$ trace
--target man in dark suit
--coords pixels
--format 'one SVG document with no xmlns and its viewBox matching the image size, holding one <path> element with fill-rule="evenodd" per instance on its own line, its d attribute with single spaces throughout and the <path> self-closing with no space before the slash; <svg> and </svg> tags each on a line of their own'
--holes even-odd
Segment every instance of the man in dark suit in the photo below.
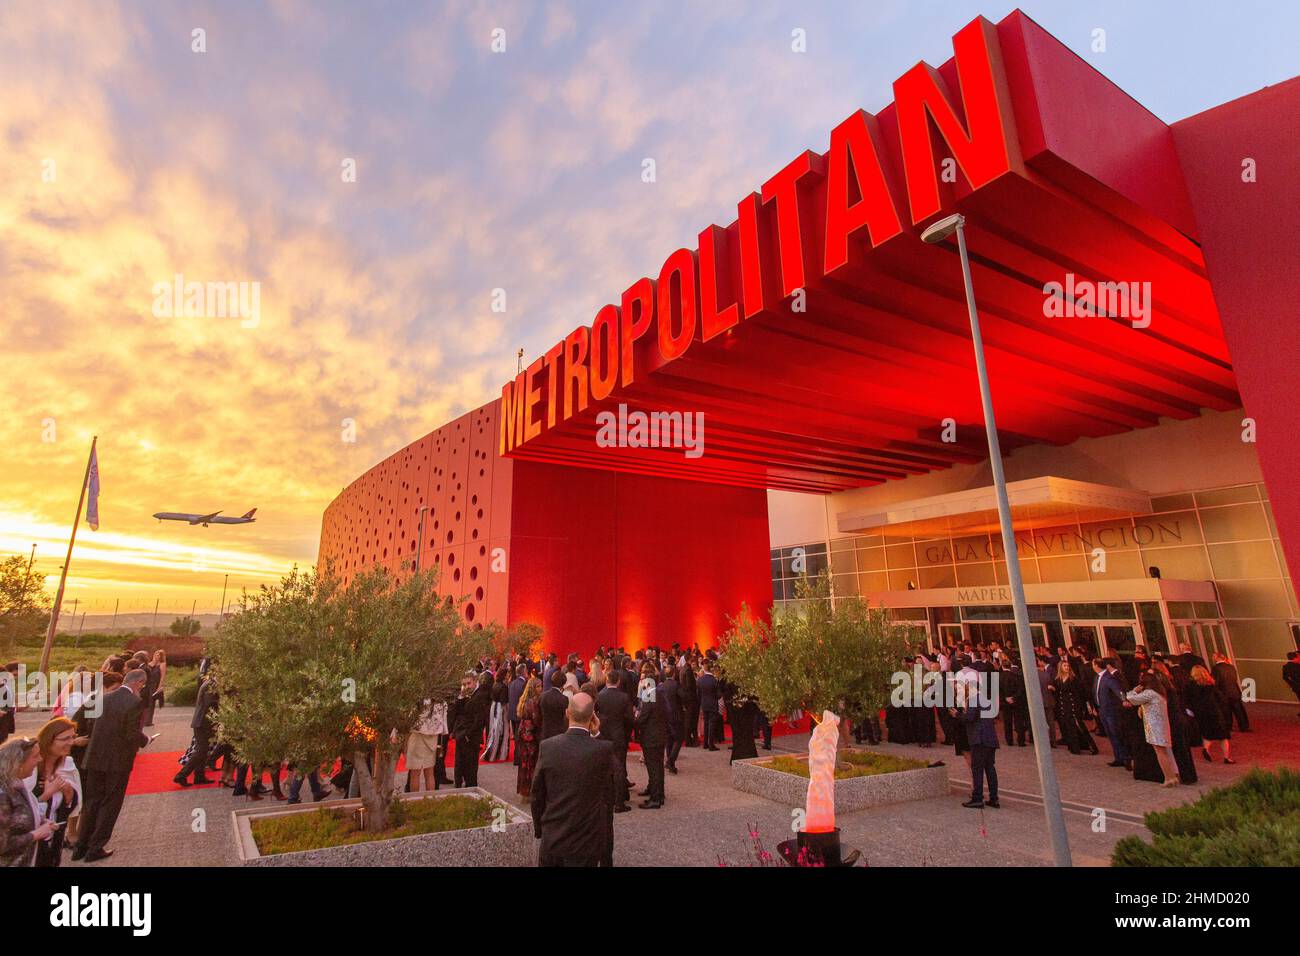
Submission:
<svg viewBox="0 0 1300 956">
<path fill-rule="evenodd" d="M 569 705 L 569 699 L 561 690 L 567 674 L 563 668 L 557 668 L 552 675 L 552 685 L 541 696 L 539 705 L 542 717 L 542 725 L 541 740 L 545 740 L 565 732 L 568 725 L 566 716 Z"/>
<path fill-rule="evenodd" d="M 664 758 L 667 739 L 667 720 L 663 701 L 654 682 L 652 665 L 645 666 L 645 673 L 639 690 L 635 724 L 648 776 L 647 788 L 639 794 L 647 798 L 639 806 L 644 809 L 660 809 L 665 802 L 664 783 Z"/>
<path fill-rule="evenodd" d="M 212 717 L 218 702 L 218 693 L 214 680 L 207 676 L 203 681 L 198 693 L 191 723 L 194 738 L 190 756 L 173 779 L 175 783 L 183 787 L 191 786 L 189 776 L 193 774 L 193 784 L 198 785 L 210 783 L 204 772 L 206 768 L 213 730 Z"/>
<path fill-rule="evenodd" d="M 999 808 L 998 795 L 998 779 L 995 763 L 996 751 L 999 745 L 997 730 L 992 717 L 984 716 L 980 700 L 967 701 L 967 706 L 956 711 L 955 717 L 966 726 L 967 738 L 970 746 L 972 785 L 971 798 L 962 805 L 968 808 Z M 984 800 L 984 782 L 987 778 L 989 798 Z M 971 692 L 970 697 L 979 696 Z"/>
<path fill-rule="evenodd" d="M 1009 747 L 1016 743 L 1020 746 L 1025 746 L 1029 720 L 1028 701 L 1023 674 L 1014 658 L 1010 658 L 1007 666 L 998 672 L 999 690 L 1004 727 L 1005 744 Z"/>
<path fill-rule="evenodd" d="M 531 787 L 531 807 L 535 837 L 541 840 L 538 863 L 542 866 L 592 867 L 612 865 L 613 839 L 612 811 L 615 799 L 617 770 L 613 743 L 592 736 L 600 724 L 595 718 L 595 702 L 587 693 L 574 694 L 567 710 L 568 731 L 541 742 L 536 769 Z"/>
<path fill-rule="evenodd" d="M 685 713 L 680 686 L 677 680 L 676 668 L 670 665 L 664 671 L 664 679 L 657 691 L 662 700 L 666 719 L 667 742 L 666 765 L 668 772 L 677 775 L 676 761 L 684 743 L 685 735 Z"/>
<path fill-rule="evenodd" d="M 1288 651 L 1287 656 L 1287 661 L 1282 667 L 1282 677 L 1299 701 L 1300 699 L 1300 651 Z"/>
<path fill-rule="evenodd" d="M 685 663 L 679 670 L 679 682 L 684 708 L 685 738 L 685 747 L 695 747 L 699 745 L 698 730 L 700 704 L 697 689 L 694 666 L 688 656 Z"/>
<path fill-rule="evenodd" d="M 613 813 L 628 812 L 629 789 L 627 773 L 627 752 L 634 716 L 631 700 L 616 682 L 608 682 L 596 697 L 595 707 L 598 720 L 600 739 L 607 740 L 613 745 L 617 767 L 616 799 Z"/>
<path fill-rule="evenodd" d="M 1111 743 L 1113 758 L 1110 767 L 1127 767 L 1131 758 L 1123 734 L 1124 705 L 1126 698 L 1119 662 L 1114 657 L 1094 658 L 1093 666 L 1097 673 L 1093 690 L 1098 712 L 1098 724 Z"/>
<path fill-rule="evenodd" d="M 480 753 L 491 706 L 492 676 L 489 671 L 477 677 L 478 685 L 468 697 L 462 699 L 456 711 L 454 723 L 450 729 L 455 742 L 454 775 L 454 787 L 476 787 Z"/>
<path fill-rule="evenodd" d="M 86 800 L 82 812 L 80 839 L 72 854 L 72 859 L 93 862 L 111 856 L 113 851 L 106 848 L 122 806 L 130 774 L 138 751 L 150 742 L 141 729 L 144 705 L 140 697 L 148 677 L 142 669 L 126 672 L 121 687 L 102 696 L 102 712 L 95 720 L 85 759 Z"/>
<path fill-rule="evenodd" d="M 721 727 L 722 723 L 719 705 L 720 688 L 717 680 L 713 673 L 713 663 L 709 661 L 704 664 L 704 672 L 698 677 L 697 684 L 700 706 L 704 719 L 704 749 L 714 751 L 719 749 L 716 745 L 722 738 Z"/>
</svg>

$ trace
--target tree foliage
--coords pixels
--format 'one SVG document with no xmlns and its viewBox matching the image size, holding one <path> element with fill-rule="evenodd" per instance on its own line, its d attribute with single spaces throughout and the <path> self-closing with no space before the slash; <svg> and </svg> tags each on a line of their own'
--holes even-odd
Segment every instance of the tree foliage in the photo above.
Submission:
<svg viewBox="0 0 1300 956">
<path fill-rule="evenodd" d="M 252 764 L 276 764 L 287 759 L 302 767 L 314 767 L 342 755 L 352 761 L 366 809 L 366 830 L 386 830 L 397 759 L 425 699 L 447 699 L 455 693 L 462 675 L 488 650 L 484 631 L 465 625 L 455 607 L 436 593 L 436 569 L 415 575 L 400 583 L 383 567 L 357 575 L 346 588 L 331 574 L 295 570 L 278 584 L 244 597 L 236 613 L 223 623 L 209 642 L 220 698 L 218 717 L 222 739 L 231 743 L 242 759 Z"/>
<path fill-rule="evenodd" d="M 494 622 L 486 626 L 484 630 L 491 647 L 493 658 L 499 662 L 514 654 L 520 654 L 529 659 L 535 659 L 540 651 L 543 632 L 542 626 L 526 621 L 519 621 L 507 628 Z"/>
<path fill-rule="evenodd" d="M 886 611 L 857 597 L 838 598 L 832 607 L 829 575 L 824 572 L 815 579 L 801 579 L 796 586 L 797 604 L 787 608 L 772 608 L 770 624 L 743 607 L 721 639 L 721 660 L 724 676 L 743 693 L 756 697 L 766 712 L 788 714 L 796 710 L 806 710 L 819 717 L 823 709 L 856 720 L 887 705 L 892 675 L 900 669 L 906 646 L 904 631 L 889 620 Z"/>
<path fill-rule="evenodd" d="M 198 619 L 188 616 L 179 617 L 174 620 L 169 627 L 169 632 L 173 635 L 180 637 L 189 637 L 198 634 L 201 629 L 201 624 Z"/>
<path fill-rule="evenodd" d="M 28 571 L 28 558 L 13 555 L 0 562 L 0 651 L 7 657 L 18 643 L 28 643 L 40 639 L 48 627 L 51 602 L 45 591 L 43 575 Z"/>
</svg>

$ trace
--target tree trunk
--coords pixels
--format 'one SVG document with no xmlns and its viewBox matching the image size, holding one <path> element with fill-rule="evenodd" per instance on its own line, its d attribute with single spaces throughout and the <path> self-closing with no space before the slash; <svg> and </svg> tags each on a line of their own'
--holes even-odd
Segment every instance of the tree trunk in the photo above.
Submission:
<svg viewBox="0 0 1300 956">
<path fill-rule="evenodd" d="M 353 754 L 353 768 L 357 775 L 364 811 L 364 828 L 366 832 L 375 833 L 388 829 L 388 812 L 392 796 L 392 781 L 395 762 L 380 750 L 354 749 Z M 375 772 L 371 772 L 368 761 L 373 755 L 375 762 Z"/>
</svg>

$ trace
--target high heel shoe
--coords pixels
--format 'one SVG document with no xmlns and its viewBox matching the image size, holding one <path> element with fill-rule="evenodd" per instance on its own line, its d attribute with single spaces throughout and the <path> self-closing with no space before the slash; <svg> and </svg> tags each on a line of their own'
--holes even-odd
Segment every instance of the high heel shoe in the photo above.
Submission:
<svg viewBox="0 0 1300 956">
<path fill-rule="evenodd" d="M 1212 757 L 1207 748 L 1202 747 L 1202 751 L 1203 757 L 1206 762 L 1212 762 Z"/>
<path fill-rule="evenodd" d="M 1165 788 L 1169 788 L 1178 786 L 1180 782 L 1177 778 L 1173 778 L 1162 783 L 1161 786 Z"/>
</svg>

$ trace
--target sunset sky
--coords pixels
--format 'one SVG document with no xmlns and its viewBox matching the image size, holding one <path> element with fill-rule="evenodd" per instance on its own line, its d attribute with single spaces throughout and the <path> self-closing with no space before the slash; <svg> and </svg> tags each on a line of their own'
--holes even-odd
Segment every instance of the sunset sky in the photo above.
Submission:
<svg viewBox="0 0 1300 956">
<path fill-rule="evenodd" d="M 217 610 L 225 573 L 235 593 L 315 560 L 322 509 L 350 480 L 391 451 L 499 394 L 521 346 L 533 358 L 712 222 L 729 223 L 738 201 L 805 148 L 824 151 L 830 128 L 858 107 L 876 111 L 892 99 L 890 82 L 921 58 L 937 64 L 951 56 L 950 36 L 979 13 L 997 21 L 1016 5 L 1004 2 L 722 3 L 205 3 L 19 2 L 0 4 L 0 372 L 7 404 L 0 422 L 0 554 L 29 553 L 54 591 L 92 434 L 99 435 L 100 531 L 80 528 L 67 594 L 92 614 L 151 611 Z M 1299 73 L 1300 4 L 1026 3 L 1025 12 L 1168 122 Z M 260 321 L 155 316 L 155 283 L 186 280 L 260 283 Z M 256 524 L 205 528 L 153 521 L 155 510 L 243 513 L 256 506 Z M 507 312 L 491 312 L 492 289 L 506 289 Z M 791 51 L 793 29 L 807 31 L 807 53 Z M 657 182 L 641 181 L 642 159 L 656 160 Z M 1091 51 L 1095 28 L 1106 30 L 1106 52 Z M 206 53 L 192 51 L 194 29 L 206 30 Z M 493 29 L 505 30 L 506 51 L 491 51 Z M 356 160 L 357 182 L 343 181 L 344 160 Z M 355 420 L 356 442 L 344 441 L 344 419 Z"/>
</svg>

